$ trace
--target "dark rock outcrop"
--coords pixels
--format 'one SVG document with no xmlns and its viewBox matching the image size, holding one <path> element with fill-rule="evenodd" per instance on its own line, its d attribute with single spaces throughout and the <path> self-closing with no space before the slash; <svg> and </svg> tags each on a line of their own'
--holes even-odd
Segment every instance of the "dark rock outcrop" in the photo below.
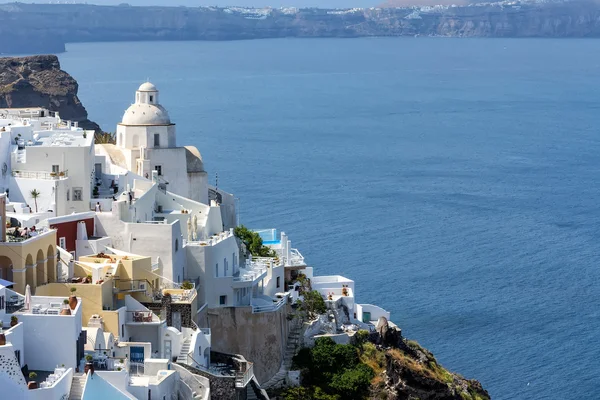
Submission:
<svg viewBox="0 0 600 400">
<path fill-rule="evenodd" d="M 432 353 L 422 347 L 416 342 L 402 338 L 400 329 L 394 325 L 389 325 L 385 318 L 380 318 L 377 325 L 375 337 L 371 337 L 385 355 L 385 368 L 380 377 L 373 382 L 380 382 L 373 386 L 370 398 L 374 399 L 401 400 L 417 399 L 424 400 L 489 400 L 490 396 L 478 381 L 466 379 L 459 375 L 451 372 L 439 365 Z"/>
<path fill-rule="evenodd" d="M 41 56 L 0 58 L 0 108 L 15 108 L 42 107 L 52 111 L 59 112 L 60 117 L 64 120 L 77 121 L 82 128 L 92 130 L 100 130 L 99 126 L 88 119 L 88 113 L 77 96 L 78 84 L 74 78 L 60 68 L 59 59 L 54 55 L 45 55 Z"/>
<path fill-rule="evenodd" d="M 83 4 L 26 4 L 20 3 L 0 4 L 0 53 L 21 53 L 56 52 L 65 48 L 63 43 L 109 41 L 188 40 L 230 40 L 293 37 L 340 37 L 395 36 L 500 37 L 600 37 L 600 3 L 592 1 L 502 2 L 479 2 L 471 4 L 474 0 L 460 0 L 457 7 L 449 6 L 450 0 L 427 0 L 429 4 L 447 4 L 443 6 L 424 8 L 407 6 L 401 7 L 336 10 L 310 8 L 306 9 L 255 9 L 207 7 L 158 7 L 102 6 Z M 411 4 L 410 0 L 398 0 L 405 4 Z"/>
</svg>

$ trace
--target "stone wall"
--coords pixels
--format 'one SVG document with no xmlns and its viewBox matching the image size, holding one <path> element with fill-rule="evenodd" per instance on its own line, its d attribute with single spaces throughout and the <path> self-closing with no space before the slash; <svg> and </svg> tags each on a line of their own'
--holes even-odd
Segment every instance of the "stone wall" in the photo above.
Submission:
<svg viewBox="0 0 600 400">
<path fill-rule="evenodd" d="M 245 400 L 245 391 L 237 390 L 235 386 L 235 376 L 215 376 L 203 370 L 197 369 L 184 364 L 176 364 L 179 366 L 184 368 L 192 373 L 209 379 L 210 389 L 210 394 L 212 399 L 227 400 Z"/>
<path fill-rule="evenodd" d="M 286 318 L 288 311 L 286 306 L 274 312 L 260 313 L 253 314 L 251 307 L 223 307 L 208 310 L 209 325 L 212 332 L 212 350 L 227 353 L 234 353 L 243 355 L 246 359 L 254 364 L 254 373 L 257 379 L 261 383 L 268 381 L 279 369 L 285 353 L 289 328 Z"/>
<path fill-rule="evenodd" d="M 178 304 L 172 302 L 172 297 L 168 294 L 162 297 L 162 312 L 166 319 L 167 326 L 172 326 L 172 314 L 175 312 L 180 312 L 181 318 L 181 326 L 183 327 L 192 328 L 192 322 L 193 318 L 190 304 Z"/>
</svg>

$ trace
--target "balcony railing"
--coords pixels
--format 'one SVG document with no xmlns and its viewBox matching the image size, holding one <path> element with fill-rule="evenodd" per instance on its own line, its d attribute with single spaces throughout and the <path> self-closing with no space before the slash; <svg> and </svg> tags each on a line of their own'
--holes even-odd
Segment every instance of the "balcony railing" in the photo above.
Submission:
<svg viewBox="0 0 600 400">
<path fill-rule="evenodd" d="M 288 295 L 287 295 L 272 304 L 268 305 L 262 305 L 258 306 L 256 305 L 252 305 L 252 313 L 272 312 L 275 311 L 279 310 L 283 305 L 287 303 L 288 299 Z"/>
<path fill-rule="evenodd" d="M 53 180 L 54 179 L 63 179 L 68 177 L 68 173 L 66 171 L 55 173 L 56 172 L 38 171 L 13 171 L 12 173 L 13 177 L 18 178 L 41 179 Z"/>
</svg>

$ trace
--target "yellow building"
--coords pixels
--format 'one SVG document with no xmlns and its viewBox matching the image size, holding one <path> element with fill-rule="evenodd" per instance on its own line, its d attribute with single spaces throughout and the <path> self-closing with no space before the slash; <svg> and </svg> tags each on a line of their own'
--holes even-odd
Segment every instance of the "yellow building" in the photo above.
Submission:
<svg viewBox="0 0 600 400">
<path fill-rule="evenodd" d="M 159 278 L 151 272 L 152 268 L 151 257 L 132 255 L 124 256 L 109 254 L 100 254 L 88 256 L 82 256 L 74 263 L 73 276 L 76 282 L 60 283 L 51 283 L 37 288 L 38 295 L 49 296 L 70 296 L 72 287 L 76 289 L 75 295 L 83 300 L 82 318 L 85 326 L 94 315 L 100 315 L 103 319 L 105 331 L 111 332 L 114 336 L 119 336 L 119 328 L 117 308 L 121 306 L 125 296 L 129 295 L 140 302 L 153 302 L 157 294 Z"/>
<path fill-rule="evenodd" d="M 0 278 L 14 283 L 14 291 L 24 294 L 26 285 L 29 284 L 34 294 L 37 286 L 56 281 L 57 275 L 56 260 L 57 262 L 56 235 L 56 230 L 46 230 L 26 239 L 21 237 L 16 237 L 6 234 L 6 194 L 0 194 L 0 215 L 2 226 L 5 228 L 1 230 L 0 241 Z"/>
</svg>

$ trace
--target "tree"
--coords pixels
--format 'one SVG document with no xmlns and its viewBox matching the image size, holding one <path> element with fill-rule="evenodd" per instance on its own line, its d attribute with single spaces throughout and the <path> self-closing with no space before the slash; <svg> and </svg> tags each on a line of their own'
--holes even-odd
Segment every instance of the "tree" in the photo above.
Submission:
<svg viewBox="0 0 600 400">
<path fill-rule="evenodd" d="M 303 294 L 303 300 L 299 302 L 299 310 L 305 312 L 310 319 L 314 319 L 320 314 L 324 314 L 326 311 L 326 307 L 324 299 L 318 291 L 314 290 L 312 291 L 308 291 Z"/>
<path fill-rule="evenodd" d="M 37 200 L 40 196 L 41 194 L 37 189 L 33 189 L 30 193 L 31 198 L 34 200 L 35 208 L 37 214 L 38 210 Z"/>
<path fill-rule="evenodd" d="M 116 134 L 111 132 L 107 132 L 97 131 L 94 135 L 94 140 L 96 144 L 116 144 Z"/>
<path fill-rule="evenodd" d="M 274 257 L 277 255 L 274 250 L 271 249 L 267 246 L 263 245 L 262 239 L 258 233 L 250 230 L 244 226 L 240 225 L 234 229 L 235 236 L 239 238 L 246 246 L 248 250 L 253 256 L 262 257 Z"/>
<path fill-rule="evenodd" d="M 330 383 L 330 387 L 336 391 L 336 393 L 345 398 L 351 398 L 356 399 L 363 398 L 368 392 L 372 380 L 374 376 L 373 370 L 368 366 L 364 364 L 359 364 L 353 368 L 347 369 L 343 372 L 335 375 Z"/>
</svg>

